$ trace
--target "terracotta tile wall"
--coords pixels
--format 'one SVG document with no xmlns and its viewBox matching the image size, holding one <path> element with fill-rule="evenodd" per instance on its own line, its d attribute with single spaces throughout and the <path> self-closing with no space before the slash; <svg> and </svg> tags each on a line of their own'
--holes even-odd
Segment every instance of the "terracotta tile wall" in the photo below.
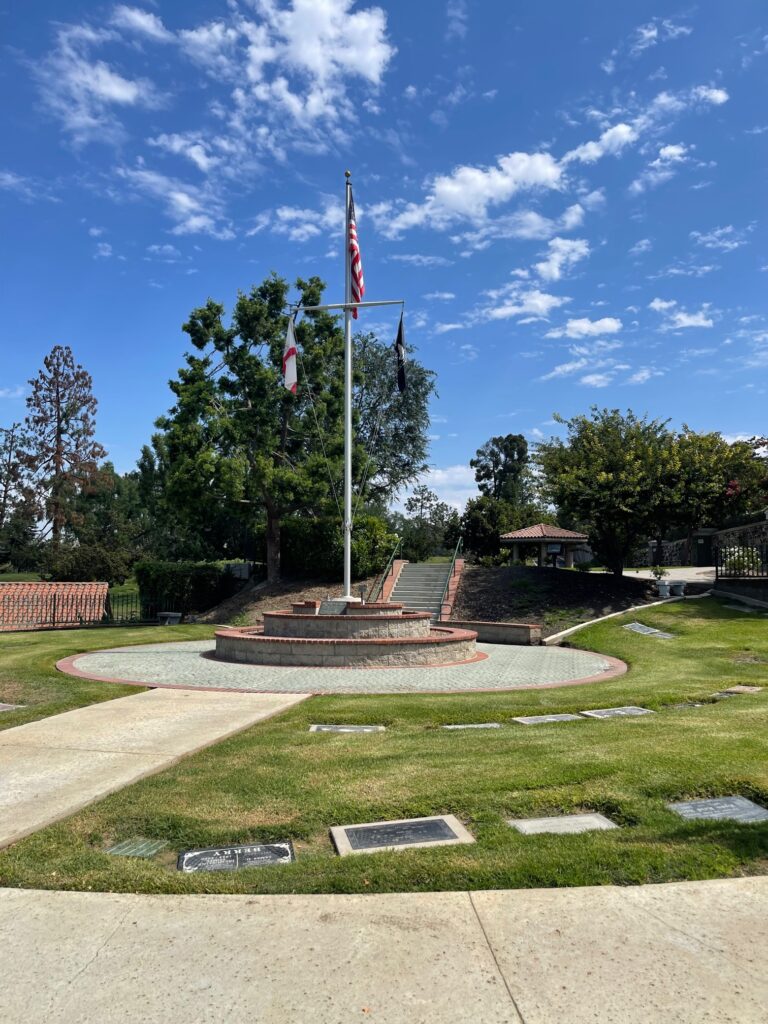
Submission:
<svg viewBox="0 0 768 1024">
<path fill-rule="evenodd" d="M 31 630 L 46 628 L 65 628 L 102 621 L 109 586 L 106 582 L 91 582 L 81 583 L 11 582 L 0 584 L 0 631 Z"/>
</svg>

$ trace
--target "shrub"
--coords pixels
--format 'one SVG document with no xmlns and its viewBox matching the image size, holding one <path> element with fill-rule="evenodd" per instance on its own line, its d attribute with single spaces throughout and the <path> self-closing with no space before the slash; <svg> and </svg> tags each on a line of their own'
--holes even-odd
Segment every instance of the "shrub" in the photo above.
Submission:
<svg viewBox="0 0 768 1024">
<path fill-rule="evenodd" d="M 218 563 L 172 562 L 145 560 L 134 565 L 134 572 L 137 580 L 142 601 L 156 603 L 162 608 L 171 609 L 185 613 L 205 611 L 236 592 L 240 584 L 226 566 Z"/>
</svg>

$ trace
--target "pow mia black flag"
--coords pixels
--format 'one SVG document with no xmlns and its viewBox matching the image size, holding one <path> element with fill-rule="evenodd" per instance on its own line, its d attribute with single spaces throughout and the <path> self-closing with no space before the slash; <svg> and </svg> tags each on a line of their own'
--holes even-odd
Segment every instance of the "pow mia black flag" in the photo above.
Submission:
<svg viewBox="0 0 768 1024">
<path fill-rule="evenodd" d="M 406 389 L 406 379 L 405 368 L 406 358 L 405 339 L 403 313 L 401 312 L 397 335 L 394 345 L 397 363 L 397 382 L 399 390 L 402 394 Z"/>
</svg>

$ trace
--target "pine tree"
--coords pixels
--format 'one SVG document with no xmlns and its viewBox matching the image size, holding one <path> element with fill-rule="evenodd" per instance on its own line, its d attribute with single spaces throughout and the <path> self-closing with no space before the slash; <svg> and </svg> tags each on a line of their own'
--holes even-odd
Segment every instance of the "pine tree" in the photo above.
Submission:
<svg viewBox="0 0 768 1024">
<path fill-rule="evenodd" d="M 46 522 L 44 533 L 49 530 L 54 547 L 60 544 L 67 525 L 68 501 L 81 490 L 95 474 L 98 461 L 106 455 L 105 449 L 94 439 L 97 402 L 92 393 L 92 378 L 80 364 L 76 364 L 70 347 L 56 345 L 44 361 L 44 366 L 35 378 L 29 381 L 32 389 L 27 401 L 25 464 L 33 478 Z"/>
</svg>

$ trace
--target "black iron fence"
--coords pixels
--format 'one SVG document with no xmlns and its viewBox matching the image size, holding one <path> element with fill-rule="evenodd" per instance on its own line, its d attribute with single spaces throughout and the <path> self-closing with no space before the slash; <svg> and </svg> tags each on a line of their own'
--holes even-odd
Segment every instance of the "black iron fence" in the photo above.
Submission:
<svg viewBox="0 0 768 1024">
<path fill-rule="evenodd" d="M 756 544 L 752 545 L 733 545 L 714 548 L 716 574 L 716 578 L 756 578 L 768 579 L 768 544 Z"/>
</svg>

